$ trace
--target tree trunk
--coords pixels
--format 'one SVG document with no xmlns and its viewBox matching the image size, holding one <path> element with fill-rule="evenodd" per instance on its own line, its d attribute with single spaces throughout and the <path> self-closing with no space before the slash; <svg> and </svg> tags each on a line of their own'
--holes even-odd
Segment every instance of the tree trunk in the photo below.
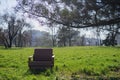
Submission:
<svg viewBox="0 0 120 80">
<path fill-rule="evenodd" d="M 72 46 L 71 42 L 71 38 L 69 38 L 69 46 Z"/>
<path fill-rule="evenodd" d="M 12 47 L 12 40 L 11 38 L 8 46 L 8 48 L 10 48 Z"/>
<path fill-rule="evenodd" d="M 71 29 L 72 28 L 68 27 L 69 31 L 69 33 L 68 40 L 69 38 L 68 42 L 69 40 L 69 46 L 71 46 Z"/>
</svg>

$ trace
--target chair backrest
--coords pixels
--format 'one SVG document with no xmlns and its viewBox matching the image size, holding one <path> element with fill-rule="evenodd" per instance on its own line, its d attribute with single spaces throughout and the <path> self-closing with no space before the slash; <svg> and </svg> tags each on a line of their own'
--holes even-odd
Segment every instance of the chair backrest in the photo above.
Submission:
<svg viewBox="0 0 120 80">
<path fill-rule="evenodd" d="M 34 50 L 33 61 L 51 61 L 52 59 L 52 57 L 53 53 L 52 55 L 53 51 L 52 49 L 36 49 Z"/>
</svg>

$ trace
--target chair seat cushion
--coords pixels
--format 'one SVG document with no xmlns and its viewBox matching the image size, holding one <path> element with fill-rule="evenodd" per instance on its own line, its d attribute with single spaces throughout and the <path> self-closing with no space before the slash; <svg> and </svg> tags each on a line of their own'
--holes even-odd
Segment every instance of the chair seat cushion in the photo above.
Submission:
<svg viewBox="0 0 120 80">
<path fill-rule="evenodd" d="M 52 61 L 33 61 L 29 62 L 29 65 L 32 66 L 48 66 L 51 65 L 49 66 L 53 65 L 53 62 Z"/>
</svg>

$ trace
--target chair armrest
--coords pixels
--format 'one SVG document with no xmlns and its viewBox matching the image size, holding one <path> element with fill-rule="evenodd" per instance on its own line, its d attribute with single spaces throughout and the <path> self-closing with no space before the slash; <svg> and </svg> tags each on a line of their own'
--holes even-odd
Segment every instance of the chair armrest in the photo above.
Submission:
<svg viewBox="0 0 120 80">
<path fill-rule="evenodd" d="M 51 57 L 54 58 L 56 56 L 54 55 Z"/>
<path fill-rule="evenodd" d="M 33 57 L 34 56 L 29 56 L 28 61 L 31 62 Z"/>
</svg>

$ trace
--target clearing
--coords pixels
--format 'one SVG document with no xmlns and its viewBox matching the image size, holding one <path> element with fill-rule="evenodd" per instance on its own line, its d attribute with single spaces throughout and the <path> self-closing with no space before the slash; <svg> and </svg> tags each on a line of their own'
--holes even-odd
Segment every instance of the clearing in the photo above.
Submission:
<svg viewBox="0 0 120 80">
<path fill-rule="evenodd" d="M 53 69 L 51 70 L 49 69 L 45 71 L 37 72 L 34 73 L 29 70 L 28 65 L 28 57 L 32 55 L 34 50 L 34 48 L 18 48 L 6 49 L 0 48 L 0 80 L 78 80 L 87 79 L 98 80 L 105 79 L 114 80 L 112 79 L 119 80 L 120 78 L 120 48 L 118 47 L 93 47 L 88 46 L 84 47 L 67 47 L 53 48 L 55 56 L 55 65 Z"/>
</svg>

